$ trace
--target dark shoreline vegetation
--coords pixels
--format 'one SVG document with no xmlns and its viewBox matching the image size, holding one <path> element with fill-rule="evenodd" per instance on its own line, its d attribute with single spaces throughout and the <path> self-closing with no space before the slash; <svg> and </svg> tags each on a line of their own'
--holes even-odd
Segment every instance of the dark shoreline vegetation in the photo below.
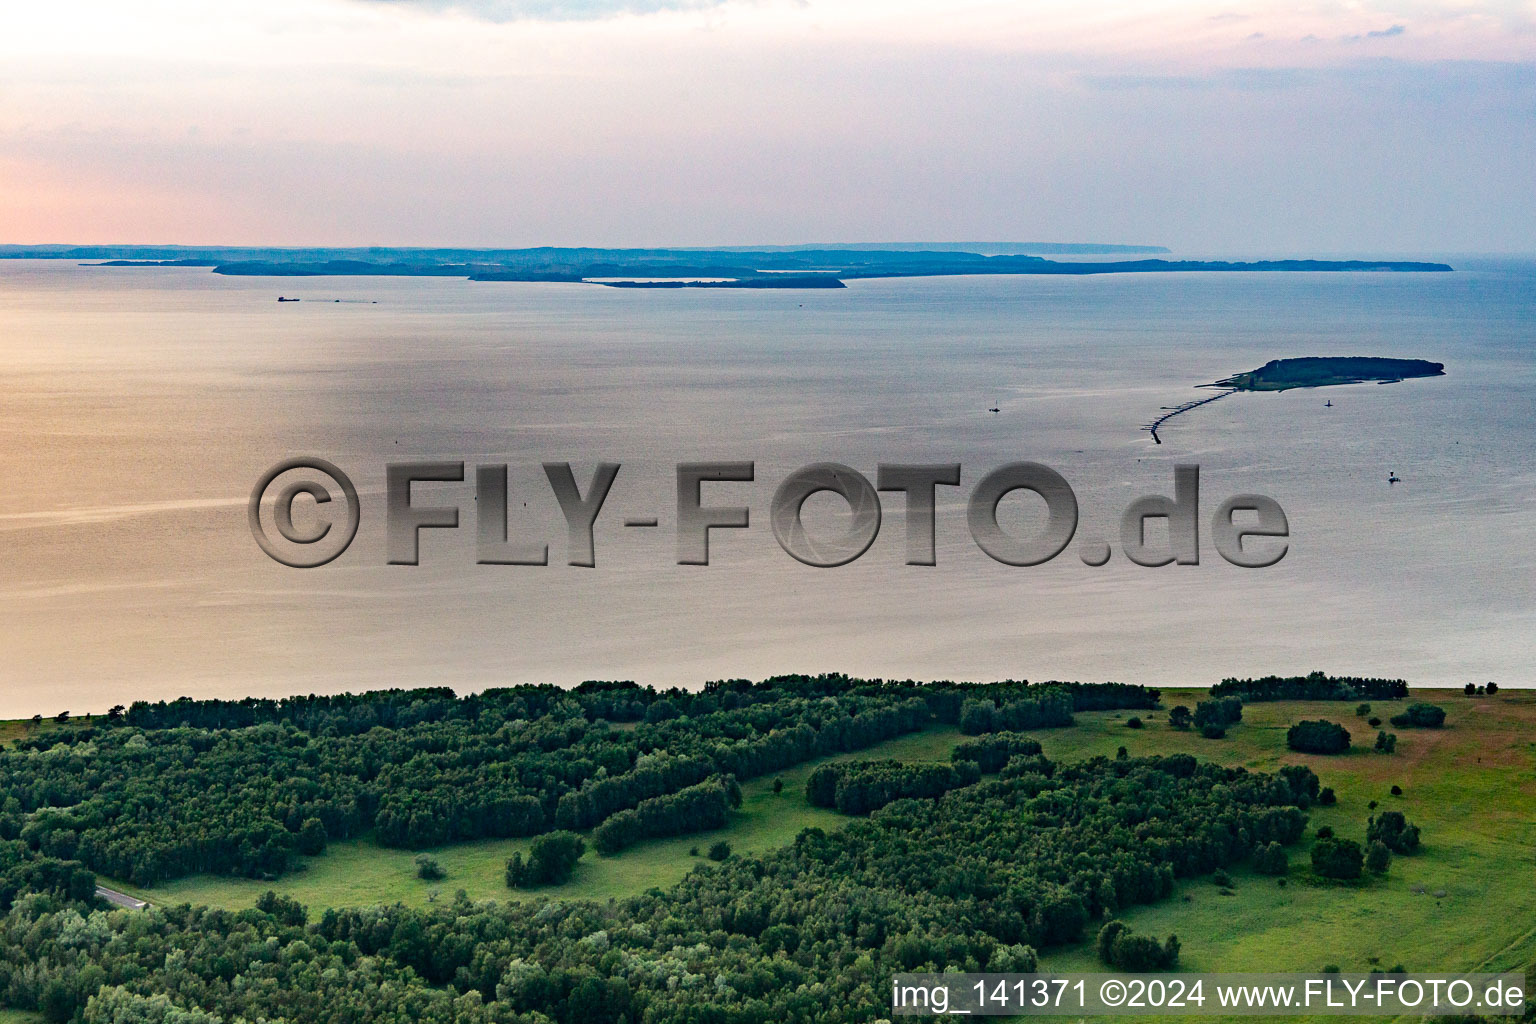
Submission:
<svg viewBox="0 0 1536 1024">
<path fill-rule="evenodd" d="M 698 249 L 609 249 L 543 247 L 524 249 L 269 249 L 226 247 L 86 246 L 0 247 L 0 258 L 97 259 L 99 267 L 208 267 L 220 275 L 277 277 L 372 276 L 461 278 L 481 282 L 586 282 L 624 288 L 733 288 L 770 289 L 841 288 L 844 281 L 877 278 L 983 275 L 1090 275 L 1115 273 L 1216 272 L 1451 272 L 1452 266 L 1433 262 L 1287 259 L 1245 262 L 1132 259 L 1102 261 L 1054 260 L 1015 251 L 991 256 L 946 246 L 934 249 L 882 247 Z M 1165 251 L 1158 247 L 1040 245 L 1037 251 L 1116 254 Z"/>
<path fill-rule="evenodd" d="M 34 727 L 0 755 L 0 1002 L 51 1021 L 498 1022 L 497 1024 L 869 1022 L 889 1015 L 889 977 L 900 970 L 1033 971 L 1042 952 L 1081 947 L 1098 934 L 1104 963 L 1139 970 L 1173 966 L 1196 934 L 1147 927 L 1136 911 L 1213 877 L 1227 897 L 1234 873 L 1349 889 L 1383 886 L 1395 855 L 1415 858 L 1440 832 L 1322 786 L 1309 763 L 1279 765 L 1272 772 L 1198 759 L 1190 753 L 1047 758 L 1039 740 L 1121 723 L 1125 711 L 1169 742 L 1187 734 L 1159 719 L 1161 693 L 1123 684 L 964 684 L 795 676 L 710 684 L 703 692 L 634 686 L 517 687 L 460 698 L 444 688 L 266 700 L 139 703 L 93 722 Z M 373 804 L 376 814 L 402 794 L 424 834 L 458 831 L 426 820 L 494 817 L 501 800 L 545 815 L 530 859 L 507 863 L 507 885 L 534 887 L 534 898 L 472 901 L 465 894 L 411 908 L 403 903 L 307 909 L 299 900 L 270 891 L 245 911 L 156 904 L 145 909 L 112 910 L 96 894 L 90 858 L 137 850 L 153 861 L 154 843 L 213 843 L 237 824 L 271 847 L 328 841 L 322 821 L 336 803 Z M 849 816 L 837 827 L 803 829 L 759 853 L 734 854 L 719 840 L 668 885 L 601 902 L 541 897 L 539 886 L 563 885 L 582 860 L 606 855 L 579 834 L 685 833 L 714 827 L 741 799 L 737 775 L 776 773 L 785 764 L 820 763 L 800 777 L 812 804 Z M 822 755 L 891 746 L 875 738 L 965 721 L 984 728 L 943 762 L 894 760 L 880 753 Z M 1277 680 L 1304 692 L 1394 699 L 1397 681 L 1313 675 Z M 1312 812 L 1350 802 L 1355 839 L 1318 829 L 1312 868 L 1295 852 Z M 1224 680 L 1227 691 L 1201 708 L 1235 724 L 1244 718 L 1230 683 L 1249 687 L 1261 707 L 1275 708 L 1276 680 Z M 490 786 L 491 809 L 464 806 Z"/>
</svg>

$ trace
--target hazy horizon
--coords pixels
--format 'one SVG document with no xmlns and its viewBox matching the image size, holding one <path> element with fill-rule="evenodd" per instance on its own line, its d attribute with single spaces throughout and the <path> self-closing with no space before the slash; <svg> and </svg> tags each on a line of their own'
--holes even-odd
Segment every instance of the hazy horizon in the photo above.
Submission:
<svg viewBox="0 0 1536 1024">
<path fill-rule="evenodd" d="M 1183 0 L 1157 6 L 985 0 L 956 4 L 855 0 L 237 0 L 212 8 L 182 0 L 141 7 L 89 0 L 69 5 L 9 5 L 0 25 L 0 240 L 175 240 L 183 244 L 489 246 L 587 243 L 605 247 L 800 244 L 806 239 L 1053 238 L 1167 245 L 1178 252 L 1525 253 L 1536 236 L 1529 172 L 1536 159 L 1536 12 L 1528 3 L 1397 0 L 1310 7 Z"/>
</svg>

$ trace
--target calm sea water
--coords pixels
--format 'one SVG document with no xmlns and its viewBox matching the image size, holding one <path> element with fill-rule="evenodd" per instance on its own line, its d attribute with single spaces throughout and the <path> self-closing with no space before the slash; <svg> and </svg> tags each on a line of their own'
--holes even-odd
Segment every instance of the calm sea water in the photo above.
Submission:
<svg viewBox="0 0 1536 1024">
<path fill-rule="evenodd" d="M 1325 671 L 1406 677 L 1419 685 L 1536 681 L 1536 263 L 1460 261 L 1451 275 L 1153 275 L 869 281 L 839 292 L 653 291 L 419 279 L 238 280 L 195 269 L 85 269 L 57 262 L 0 261 L 0 715 L 96 711 L 137 698 L 292 693 L 435 683 L 466 689 L 520 682 L 623 678 L 664 685 L 827 669 L 881 677 L 1078 679 L 1203 686 L 1227 675 Z M 1293 535 L 1289 556 L 1270 570 L 1241 570 L 1223 562 L 1205 538 L 1201 566 L 1083 565 L 1075 544 L 1049 565 L 1015 569 L 987 559 L 965 529 L 964 496 L 985 471 L 1017 458 L 1048 463 L 1069 479 L 1083 508 L 1078 536 L 1117 537 L 1120 510 L 1142 493 L 1171 493 L 1174 462 L 1201 464 L 1203 520 L 1230 493 L 1268 493 L 1288 511 Z M 873 478 L 877 462 L 961 461 L 965 487 L 940 490 L 937 567 L 905 566 L 902 501 L 888 495 L 881 536 L 859 562 L 835 570 L 804 567 L 779 550 L 767 523 L 770 495 L 788 471 L 813 461 L 843 461 Z M 462 530 L 426 534 L 418 568 L 384 565 L 383 465 L 407 457 L 510 463 L 514 532 L 550 542 L 549 567 L 476 566 L 469 490 L 433 485 L 417 493 L 464 506 Z M 321 454 L 350 473 L 363 495 L 363 528 L 347 554 L 320 570 L 291 570 L 266 559 L 249 536 L 244 507 L 255 479 L 281 457 Z M 1169 423 L 1158 447 L 1138 427 L 1206 383 L 1277 357 L 1334 354 L 1422 357 L 1446 363 L 1445 378 L 1280 394 L 1238 394 Z M 757 482 L 710 491 L 710 501 L 751 506 L 751 529 L 715 532 L 711 567 L 676 565 L 673 465 L 695 459 L 756 460 Z M 598 525 L 596 569 L 565 566 L 565 528 L 539 463 L 572 460 L 582 485 L 599 459 L 624 464 Z M 806 505 L 812 530 L 837 532 L 838 503 L 822 495 Z M 1025 530 L 1039 510 L 1009 499 L 1007 525 Z M 623 516 L 658 515 L 657 530 L 624 529 Z"/>
</svg>

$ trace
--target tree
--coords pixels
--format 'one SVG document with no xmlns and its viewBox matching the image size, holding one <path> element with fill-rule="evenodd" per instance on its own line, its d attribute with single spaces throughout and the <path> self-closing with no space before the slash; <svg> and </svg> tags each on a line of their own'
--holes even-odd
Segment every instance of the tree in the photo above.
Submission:
<svg viewBox="0 0 1536 1024">
<path fill-rule="evenodd" d="M 707 851 L 708 858 L 715 861 L 724 861 L 731 855 L 731 846 L 726 840 L 718 840 L 710 845 Z"/>
<path fill-rule="evenodd" d="M 570 831 L 558 830 L 535 838 L 530 846 L 528 859 L 524 861 L 521 854 L 514 854 L 507 867 L 507 883 L 510 887 L 529 888 L 544 885 L 558 885 L 568 881 L 585 850 L 585 844 L 581 837 Z"/>
<path fill-rule="evenodd" d="M 1342 725 L 1326 720 L 1305 720 L 1292 725 L 1287 733 L 1287 744 L 1289 748 L 1300 752 L 1331 755 L 1346 752 L 1350 745 L 1350 734 Z"/>
<path fill-rule="evenodd" d="M 1197 703 L 1192 723 L 1203 732 L 1208 725 L 1214 725 L 1225 729 L 1241 721 L 1242 715 L 1242 700 L 1236 697 L 1225 697 Z"/>
<path fill-rule="evenodd" d="M 1367 841 L 1380 841 L 1392 852 L 1405 855 L 1414 853 L 1420 845 L 1420 829 L 1408 822 L 1401 811 L 1385 811 L 1381 815 L 1371 817 L 1368 822 Z"/>
<path fill-rule="evenodd" d="M 1463 692 L 1465 696 L 1474 696 L 1476 693 L 1476 684 L 1469 682 L 1464 685 Z"/>
<path fill-rule="evenodd" d="M 1169 710 L 1168 719 L 1170 727 L 1179 730 L 1186 730 L 1190 728 L 1192 723 L 1192 714 L 1186 705 L 1177 705 Z"/>
<path fill-rule="evenodd" d="M 1323 787 L 1318 796 L 1318 804 L 1322 806 L 1330 806 L 1337 804 L 1337 797 L 1332 787 Z"/>
<path fill-rule="evenodd" d="M 417 878 L 425 880 L 438 880 L 446 877 L 446 873 L 437 860 L 430 855 L 423 853 L 416 856 L 414 861 L 416 868 Z"/>
<path fill-rule="evenodd" d="M 1365 858 L 1365 867 L 1374 874 L 1385 875 L 1388 871 L 1391 861 L 1391 853 L 1387 846 L 1379 840 L 1374 840 L 1368 843 Z"/>
<path fill-rule="evenodd" d="M 317 818 L 312 817 L 305 820 L 302 824 L 298 834 L 297 845 L 298 852 L 307 856 L 316 856 L 323 852 L 328 838 L 323 823 Z"/>
<path fill-rule="evenodd" d="M 1273 876 L 1283 876 L 1287 874 L 1289 869 L 1289 860 L 1283 847 L 1277 842 L 1270 842 L 1269 844 L 1256 847 L 1254 855 L 1254 870 L 1261 874 Z"/>
<path fill-rule="evenodd" d="M 126 709 L 123 705 L 119 704 L 110 708 L 107 713 L 108 720 L 114 724 L 122 721 Z"/>
<path fill-rule="evenodd" d="M 1486 685 L 1486 694 L 1492 696 L 1498 693 L 1499 689 L 1498 684 L 1493 681 L 1489 681 Z"/>
<path fill-rule="evenodd" d="M 1384 731 L 1378 731 L 1375 746 L 1376 751 L 1388 754 L 1394 753 L 1397 741 L 1396 734 L 1388 733 Z"/>
<path fill-rule="evenodd" d="M 69 721 L 70 715 L 69 711 L 65 710 L 60 712 L 54 717 L 54 721 L 60 725 L 65 724 Z"/>
<path fill-rule="evenodd" d="M 1360 845 L 1352 840 L 1329 837 L 1319 839 L 1314 843 L 1311 853 L 1312 866 L 1315 873 L 1321 877 L 1338 880 L 1357 880 L 1361 874 L 1364 855 Z"/>
<path fill-rule="evenodd" d="M 1371 709 L 1371 705 L 1368 703 L 1361 703 L 1357 705 L 1355 713 L 1357 717 L 1363 718 L 1369 716 Z"/>
<path fill-rule="evenodd" d="M 777 796 L 781 794 L 784 788 L 784 780 L 781 778 L 777 778 L 773 781 L 772 790 L 775 796 Z"/>
</svg>

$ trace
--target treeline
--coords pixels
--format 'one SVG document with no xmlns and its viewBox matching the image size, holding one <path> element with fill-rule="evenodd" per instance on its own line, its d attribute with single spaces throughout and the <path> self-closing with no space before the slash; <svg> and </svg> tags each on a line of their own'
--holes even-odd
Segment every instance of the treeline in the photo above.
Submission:
<svg viewBox="0 0 1536 1024">
<path fill-rule="evenodd" d="M 806 829 L 791 845 L 763 855 L 702 864 L 676 886 L 617 901 L 446 901 L 423 908 L 397 905 L 327 911 L 313 920 L 293 900 L 266 896 L 255 909 L 233 912 L 178 906 L 123 913 L 44 891 L 20 896 L 0 921 L 0 999 L 12 1008 L 85 1024 L 145 1020 L 200 1024 L 239 1020 L 303 1021 L 307 1024 L 560 1024 L 674 1022 L 681 1024 L 829 1024 L 888 1015 L 890 975 L 899 971 L 1031 971 L 1039 948 L 1073 942 L 1130 907 L 1168 897 L 1176 880 L 1243 862 L 1259 844 L 1295 842 L 1317 779 L 1304 768 L 1274 775 L 1220 767 L 1177 756 L 1057 765 L 952 791 L 939 801 L 899 800 L 833 833 Z"/>
<path fill-rule="evenodd" d="M 592 832 L 593 845 L 601 854 L 613 854 L 641 840 L 717 829 L 725 825 L 732 808 L 741 806 L 741 791 L 734 779 L 727 777 L 713 779 L 669 794 L 642 801 L 634 808 L 621 811 L 608 818 Z"/>
<path fill-rule="evenodd" d="M 974 762 L 982 773 L 989 774 L 998 772 L 1015 756 L 1039 755 L 1043 752 L 1040 742 L 1027 736 L 1009 732 L 1000 732 L 958 744 L 951 753 L 954 762 L 967 761 Z"/>
<path fill-rule="evenodd" d="M 974 763 L 963 761 L 952 764 L 880 760 L 844 762 L 823 765 L 814 770 L 807 780 L 806 799 L 814 806 L 834 808 L 845 814 L 864 815 L 902 798 L 933 798 L 960 787 L 974 784 L 980 780 L 981 772 Z"/>
<path fill-rule="evenodd" d="M 1407 698 L 1409 690 L 1405 680 L 1338 676 L 1329 676 L 1318 670 L 1303 676 L 1284 677 L 1272 676 L 1246 679 L 1228 678 L 1210 688 L 1211 695 L 1217 697 L 1238 697 L 1248 702 L 1307 700 L 1316 701 L 1346 701 L 1364 699 L 1392 700 Z"/>
</svg>

